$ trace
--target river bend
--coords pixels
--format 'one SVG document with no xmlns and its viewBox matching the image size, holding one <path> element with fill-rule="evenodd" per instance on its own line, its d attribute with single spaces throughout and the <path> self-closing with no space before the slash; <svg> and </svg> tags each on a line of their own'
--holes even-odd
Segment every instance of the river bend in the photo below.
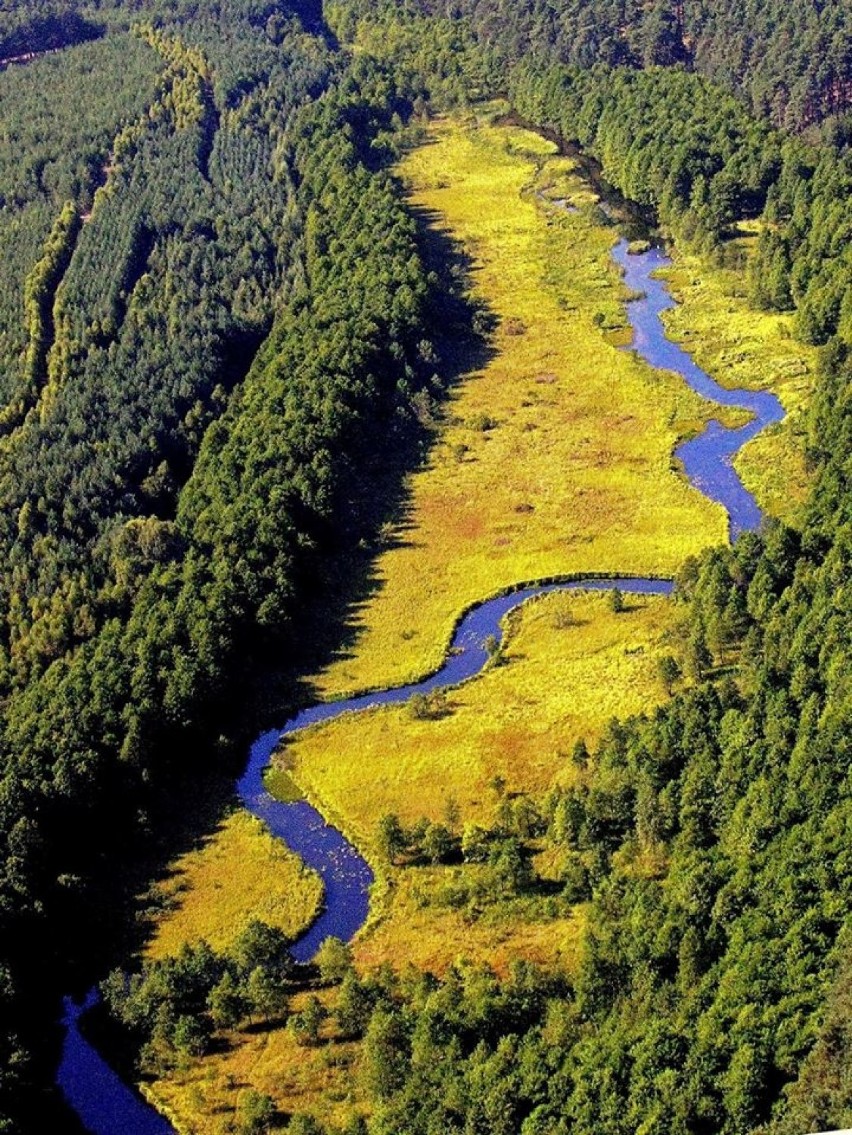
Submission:
<svg viewBox="0 0 852 1135">
<path fill-rule="evenodd" d="M 326 889 L 321 914 L 291 949 L 297 961 L 308 962 L 327 935 L 349 940 L 367 920 L 373 871 L 352 844 L 306 801 L 284 803 L 274 799 L 264 788 L 263 773 L 280 740 L 305 727 L 372 707 L 403 702 L 413 696 L 460 683 L 480 673 L 488 661 L 487 640 L 501 640 L 505 615 L 534 596 L 571 589 L 608 590 L 617 587 L 625 593 L 669 595 L 673 586 L 670 580 L 615 576 L 604 578 L 576 578 L 520 587 L 470 608 L 460 619 L 444 663 L 438 671 L 419 682 L 332 702 L 320 702 L 301 711 L 281 728 L 262 734 L 251 747 L 247 767 L 236 788 L 243 805 L 319 873 Z M 731 538 L 759 526 L 763 516 L 752 494 L 743 485 L 732 464 L 733 456 L 756 434 L 785 415 L 779 400 L 769 392 L 725 389 L 708 376 L 682 348 L 667 337 L 660 314 L 675 306 L 665 283 L 652 274 L 672 262 L 656 247 L 634 256 L 623 239 L 613 248 L 613 259 L 622 268 L 627 286 L 641 297 L 628 303 L 628 314 L 633 333 L 632 348 L 653 367 L 677 372 L 701 396 L 717 403 L 750 411 L 753 417 L 746 425 L 733 430 L 712 419 L 701 434 L 681 444 L 676 451 L 691 484 L 728 510 Z M 79 1030 L 79 1018 L 98 998 L 93 990 L 81 1006 L 65 999 L 66 1035 L 56 1081 L 91 1135 L 173 1135 L 171 1124 L 124 1084 Z"/>
</svg>

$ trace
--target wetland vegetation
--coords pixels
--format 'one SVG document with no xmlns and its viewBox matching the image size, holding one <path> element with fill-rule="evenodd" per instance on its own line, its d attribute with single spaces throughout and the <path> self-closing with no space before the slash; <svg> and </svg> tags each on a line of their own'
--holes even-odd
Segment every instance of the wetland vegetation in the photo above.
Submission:
<svg viewBox="0 0 852 1135">
<path fill-rule="evenodd" d="M 842 4 L 720 5 L 553 0 L 548 5 L 394 0 L 25 2 L 0 15 L 0 55 L 51 52 L 0 72 L 0 93 L 21 127 L 0 136 L 0 697 L 0 1013 L 0 1130 L 41 1131 L 71 1124 L 49 1082 L 59 1045 L 59 994 L 102 980 L 106 1006 L 86 1027 L 180 1131 L 361 1135 L 768 1134 L 850 1125 L 848 997 L 850 966 L 849 385 L 852 374 L 848 16 Z M 350 946 L 330 940 L 309 966 L 294 967 L 288 951 L 323 904 L 320 881 L 232 799 L 246 740 L 304 703 L 423 677 L 440 663 L 463 610 L 520 582 L 572 574 L 677 576 L 675 601 L 625 593 L 548 595 L 514 611 L 481 676 L 463 686 L 315 726 L 280 745 L 271 786 L 307 796 L 369 860 L 377 876 L 369 922 Z M 725 512 L 686 483 L 672 452 L 720 411 L 628 349 L 627 292 L 610 255 L 623 220 L 604 194 L 609 183 L 657 230 L 628 235 L 675 242 L 667 329 L 721 385 L 772 390 L 788 414 L 739 453 L 736 467 L 770 519 L 729 547 Z"/>
</svg>

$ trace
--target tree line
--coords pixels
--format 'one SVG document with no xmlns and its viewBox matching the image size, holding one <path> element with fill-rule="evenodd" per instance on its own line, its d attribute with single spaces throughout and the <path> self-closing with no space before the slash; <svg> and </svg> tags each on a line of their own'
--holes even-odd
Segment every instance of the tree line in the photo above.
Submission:
<svg viewBox="0 0 852 1135">
<path fill-rule="evenodd" d="M 509 0 L 458 0 L 452 5 L 434 0 L 336 0 L 328 6 L 328 18 L 349 43 L 373 25 L 424 27 L 424 16 L 436 24 L 435 41 L 471 36 L 484 50 L 492 87 L 500 87 L 500 75 L 523 59 L 589 69 L 597 64 L 634 70 L 656 66 L 683 66 L 730 89 L 756 115 L 794 132 L 828 118 L 845 116 L 852 99 L 852 78 L 848 47 L 852 18 L 847 5 L 840 0 L 815 5 L 806 0 L 748 0 L 745 4 L 731 0 L 710 4 L 697 0 L 655 0 L 647 4 L 627 3 L 623 0 L 534 0 L 520 5 Z"/>
</svg>

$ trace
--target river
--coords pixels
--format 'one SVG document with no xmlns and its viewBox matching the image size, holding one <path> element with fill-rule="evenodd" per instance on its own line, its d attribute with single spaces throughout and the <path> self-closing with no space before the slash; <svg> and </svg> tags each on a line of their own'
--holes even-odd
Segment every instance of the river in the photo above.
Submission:
<svg viewBox="0 0 852 1135">
<path fill-rule="evenodd" d="M 262 734 L 251 747 L 246 769 L 236 786 L 242 804 L 321 875 L 325 890 L 324 906 L 318 918 L 291 949 L 297 961 L 308 962 L 329 934 L 348 941 L 367 920 L 373 871 L 349 841 L 305 801 L 283 803 L 274 799 L 264 788 L 263 772 L 281 739 L 307 726 L 375 706 L 403 702 L 416 694 L 458 684 L 480 673 L 490 658 L 486 643 L 492 636 L 500 641 L 504 617 L 515 607 L 538 595 L 570 589 L 609 590 L 617 586 L 623 593 L 670 594 L 672 581 L 627 576 L 568 578 L 518 588 L 478 604 L 461 617 L 442 668 L 420 682 L 307 707 L 279 729 Z M 728 510 L 731 537 L 760 526 L 762 511 L 733 468 L 732 458 L 750 438 L 785 415 L 779 400 L 769 392 L 724 389 L 705 373 L 685 351 L 667 337 L 660 314 L 675 305 L 666 284 L 652 274 L 671 262 L 659 248 L 631 255 L 626 240 L 620 240 L 611 253 L 633 293 L 642 296 L 627 305 L 633 336 L 631 347 L 654 367 L 677 372 L 701 396 L 717 403 L 750 411 L 754 417 L 744 426 L 732 430 L 712 419 L 702 433 L 678 446 L 676 452 L 692 485 Z M 80 1017 L 97 999 L 93 991 L 81 1006 L 65 999 L 66 1035 L 56 1081 L 91 1135 L 171 1135 L 173 1128 L 131 1088 L 125 1085 L 79 1030 Z"/>
</svg>

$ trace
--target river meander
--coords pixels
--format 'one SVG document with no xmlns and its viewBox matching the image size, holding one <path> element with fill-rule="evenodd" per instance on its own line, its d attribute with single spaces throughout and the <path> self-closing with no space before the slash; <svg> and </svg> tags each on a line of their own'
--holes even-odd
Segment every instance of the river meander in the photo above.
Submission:
<svg viewBox="0 0 852 1135">
<path fill-rule="evenodd" d="M 367 921 L 373 872 L 356 848 L 306 801 L 280 802 L 264 789 L 263 773 L 280 740 L 296 731 L 349 713 L 406 701 L 414 695 L 458 684 L 478 675 L 489 661 L 488 639 L 501 639 L 504 616 L 517 606 L 540 594 L 573 589 L 607 590 L 617 587 L 625 593 L 670 594 L 673 586 L 670 580 L 622 576 L 561 579 L 526 585 L 481 602 L 462 615 L 441 668 L 419 682 L 307 707 L 280 728 L 261 735 L 251 747 L 246 769 L 236 786 L 242 803 L 322 877 L 326 896 L 321 914 L 291 949 L 297 961 L 308 962 L 324 939 L 332 935 L 348 941 Z M 725 389 L 708 376 L 682 348 L 667 337 L 660 315 L 675 304 L 664 281 L 653 274 L 671 261 L 656 247 L 636 255 L 629 254 L 627 241 L 622 240 L 613 248 L 613 258 L 623 270 L 626 284 L 638 297 L 627 306 L 633 337 L 631 345 L 651 366 L 676 372 L 701 396 L 720 405 L 745 409 L 754 416 L 746 425 L 733 429 L 712 419 L 702 433 L 682 443 L 675 451 L 691 484 L 727 509 L 732 540 L 741 532 L 758 528 L 763 517 L 760 508 L 733 468 L 732 458 L 753 436 L 785 415 L 779 400 L 769 392 Z M 169 1135 L 170 1124 L 126 1085 L 80 1032 L 79 1018 L 97 997 L 93 992 L 81 1007 L 66 999 L 66 1036 L 56 1081 L 91 1135 Z"/>
</svg>

